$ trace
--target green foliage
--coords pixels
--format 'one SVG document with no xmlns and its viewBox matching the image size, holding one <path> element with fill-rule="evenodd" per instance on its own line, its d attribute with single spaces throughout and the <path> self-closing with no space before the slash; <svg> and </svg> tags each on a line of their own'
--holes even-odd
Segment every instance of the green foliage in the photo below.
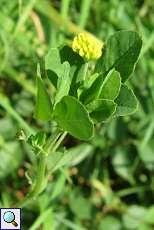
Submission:
<svg viewBox="0 0 154 230">
<path fill-rule="evenodd" d="M 119 95 L 118 96 L 115 102 L 117 103 L 117 109 L 115 115 L 118 116 L 122 116 L 129 115 L 135 112 L 137 108 L 138 103 L 136 98 L 132 90 L 127 87 L 127 85 L 123 84 L 122 84 Z"/>
<path fill-rule="evenodd" d="M 57 48 L 51 48 L 47 54 L 45 58 L 45 69 L 48 70 L 52 71 L 53 72 L 58 76 L 56 77 L 61 77 L 63 74 L 63 69 L 61 67 L 61 61 L 59 51 Z"/>
<path fill-rule="evenodd" d="M 134 205 L 132 206 L 130 206 L 125 214 L 124 213 L 123 219 L 124 225 L 126 229 L 140 229 L 140 228 L 142 225 L 142 220 L 143 220 L 146 213 L 146 209 L 142 207 Z"/>
<path fill-rule="evenodd" d="M 44 144 L 45 145 L 47 138 L 46 139 L 46 134 L 42 132 L 39 132 L 35 135 L 33 135 L 29 136 L 28 140 L 27 141 L 32 147 L 34 152 L 37 154 L 41 152 L 43 148 Z M 44 152 L 46 155 L 45 151 Z"/>
<path fill-rule="evenodd" d="M 68 62 L 64 62 L 62 66 L 63 72 L 62 71 L 61 75 L 58 79 L 57 84 L 57 92 L 55 98 L 55 104 L 59 102 L 64 96 L 68 95 L 70 88 L 71 83 L 70 72 L 70 66 Z"/>
<path fill-rule="evenodd" d="M 111 70 L 107 75 L 105 79 L 104 80 L 102 87 L 101 92 L 99 97 L 103 99 L 115 100 L 119 94 L 119 93 L 121 86 L 121 80 L 120 75 L 117 71 L 113 70 L 113 71 Z"/>
<path fill-rule="evenodd" d="M 70 167 L 74 166 L 78 164 L 91 154 L 93 153 L 93 149 L 92 145 L 85 143 L 83 143 L 66 151 L 66 150 L 63 152 L 56 152 L 51 155 L 48 156 L 48 168 L 50 171 L 54 171 L 59 169 L 63 167 Z"/>
<path fill-rule="evenodd" d="M 86 0 L 38 1 L 34 0 L 24 1 L 12 1 L 0 0 L 0 130 L 0 176 L 1 180 L 0 193 L 0 207 L 22 207 L 23 219 L 22 229 L 35 230 L 39 229 L 66 230 L 107 229 L 124 230 L 154 230 L 153 218 L 154 162 L 154 123 L 153 119 L 154 109 L 154 70 L 153 66 L 154 42 L 153 21 L 154 23 L 153 1 L 126 1 L 114 0 L 106 1 L 98 0 L 92 1 Z M 71 43 L 74 36 L 85 29 L 104 42 L 101 58 L 97 61 L 88 63 L 71 49 Z M 75 126 L 73 121 L 66 129 L 65 119 L 65 113 L 57 114 L 60 119 L 61 125 L 54 115 L 56 106 L 63 103 L 66 97 L 73 98 L 73 105 L 83 111 L 84 121 Z M 35 83 L 36 67 L 40 59 L 45 59 L 45 64 L 41 71 L 41 77 L 37 75 L 37 84 Z M 95 131 L 93 137 L 87 140 L 85 132 L 87 122 L 89 129 L 93 126 Z M 35 103 L 40 117 L 34 120 L 33 115 Z M 71 113 L 73 109 L 67 101 L 67 110 Z M 77 119 L 73 111 L 70 119 Z M 36 88 L 40 96 L 36 96 Z M 77 112 L 78 119 L 82 115 Z M 33 198 L 28 197 L 33 194 Z M 142 39 L 143 45 L 141 50 Z"/>
<path fill-rule="evenodd" d="M 104 122 L 110 118 L 114 113 L 116 109 L 116 105 L 112 100 L 104 99 L 97 99 L 93 101 L 87 105 L 87 108 L 90 113 L 91 118 L 92 118 L 95 123 L 100 122 Z"/>
<path fill-rule="evenodd" d="M 52 109 L 52 104 L 44 83 L 43 80 L 42 80 L 40 75 L 38 76 L 37 77 L 37 94 L 36 103 L 35 112 L 35 116 L 37 119 L 46 120 L 44 121 L 49 120 L 51 119 Z"/>
<path fill-rule="evenodd" d="M 54 115 L 55 119 L 59 125 L 61 127 L 66 131 L 70 132 L 69 133 L 77 138 L 84 140 L 86 140 L 92 137 L 93 135 L 93 125 L 86 109 L 78 100 L 73 97 L 69 96 L 66 96 L 62 98 L 62 100 L 55 106 Z"/>
<path fill-rule="evenodd" d="M 99 230 L 103 230 L 107 229 L 114 230 L 121 230 L 121 224 L 119 220 L 113 216 L 111 215 L 109 215 L 104 218 L 103 219 L 100 224 Z"/>
<path fill-rule="evenodd" d="M 55 80 L 54 75 L 48 73 L 49 70 L 53 72 L 57 76 L 56 85 L 56 92 L 55 96 L 53 116 L 60 127 L 75 137 L 84 140 L 90 139 L 93 135 L 93 125 L 90 117 L 94 123 L 106 122 L 112 115 L 121 116 L 132 114 L 137 109 L 137 100 L 132 90 L 125 85 L 121 83 L 121 78 L 126 80 L 132 71 L 139 55 L 141 47 L 141 40 L 137 32 L 125 31 L 114 33 L 109 39 L 106 44 L 105 54 L 103 54 L 100 60 L 96 63 L 96 67 L 91 79 L 91 73 L 88 74 L 87 63 L 83 64 L 81 58 L 70 49 L 67 45 L 62 48 L 51 48 L 45 58 L 45 68 L 53 85 L 55 86 Z M 39 79 L 37 102 L 37 114 L 41 113 L 39 117 L 43 119 L 49 119 L 52 115 L 52 111 L 50 112 L 49 100 Z M 39 100 L 43 100 L 45 106 L 44 110 L 41 106 L 39 110 Z M 101 74 L 96 73 L 101 71 Z"/>
<path fill-rule="evenodd" d="M 122 81 L 126 81 L 134 69 L 134 66 L 138 58 L 142 44 L 142 41 L 138 33 L 131 31 L 119 31 L 109 37 L 106 43 L 106 47 L 104 55 L 103 54 L 96 66 L 96 72 L 106 73 L 107 72 L 114 67 L 118 71 L 119 71 L 121 75 Z"/>
<path fill-rule="evenodd" d="M 145 213 L 144 219 L 146 222 L 146 223 L 150 224 L 154 224 L 154 218 L 153 220 L 154 210 L 154 206 L 152 206 L 148 209 L 150 210 L 147 210 L 146 215 Z"/>
<path fill-rule="evenodd" d="M 91 215 L 91 209 L 92 207 L 89 201 L 83 197 L 79 196 L 80 195 L 73 193 L 75 194 L 70 195 L 70 208 L 73 213 L 80 219 L 90 219 Z M 82 206 L 82 210 L 81 208 Z"/>
</svg>

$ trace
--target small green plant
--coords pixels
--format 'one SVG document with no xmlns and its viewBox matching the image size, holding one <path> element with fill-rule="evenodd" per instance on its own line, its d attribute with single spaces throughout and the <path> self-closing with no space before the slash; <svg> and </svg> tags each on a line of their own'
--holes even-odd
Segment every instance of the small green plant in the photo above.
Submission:
<svg viewBox="0 0 154 230">
<path fill-rule="evenodd" d="M 38 66 L 37 71 L 37 90 L 35 116 L 36 120 L 49 121 L 56 125 L 48 137 L 47 133 L 42 131 L 32 135 L 26 140 L 32 146 L 33 150 L 37 157 L 38 163 L 35 179 L 30 178 L 32 186 L 29 193 L 20 206 L 26 205 L 28 201 L 36 197 L 45 189 L 49 175 L 54 171 L 64 166 L 69 164 L 70 161 L 76 157 L 75 154 L 70 156 L 69 151 L 63 148 L 58 149 L 60 145 L 67 133 L 80 140 L 87 141 L 93 138 L 97 124 L 107 122 L 111 119 L 118 116 L 125 116 L 134 113 L 137 108 L 138 102 L 132 90 L 127 86 L 127 81 L 133 71 L 141 50 L 142 42 L 138 33 L 131 31 L 119 31 L 109 37 L 105 43 L 98 40 L 90 34 L 79 34 L 73 39 L 72 47 L 66 46 L 58 48 L 51 48 L 45 58 L 44 63 Z M 53 93 L 50 95 L 47 89 L 47 78 L 52 86 Z"/>
</svg>

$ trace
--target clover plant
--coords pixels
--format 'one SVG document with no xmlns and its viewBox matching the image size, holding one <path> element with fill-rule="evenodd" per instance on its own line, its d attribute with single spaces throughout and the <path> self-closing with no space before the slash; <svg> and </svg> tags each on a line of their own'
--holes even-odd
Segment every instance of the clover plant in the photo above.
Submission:
<svg viewBox="0 0 154 230">
<path fill-rule="evenodd" d="M 88 33 L 81 33 L 76 36 L 70 46 L 66 45 L 62 47 L 51 48 L 45 57 L 43 64 L 38 65 L 37 72 L 37 90 L 35 114 L 36 119 L 46 122 L 50 121 L 57 125 L 53 132 L 52 130 L 49 137 L 43 130 L 32 135 L 28 138 L 28 142 L 32 147 L 37 156 L 38 162 L 37 175 L 32 181 L 32 185 L 30 191 L 22 205 L 34 198 L 45 189 L 47 183 L 48 175 L 59 168 L 68 164 L 71 159 L 76 156 L 70 156 L 66 149 L 58 150 L 59 146 L 67 134 L 83 141 L 89 141 L 95 134 L 95 127 L 101 123 L 108 122 L 115 117 L 129 115 L 135 112 L 138 106 L 138 102 L 134 93 L 128 85 L 128 81 L 130 76 L 133 72 L 141 50 L 142 41 L 138 33 L 131 31 L 119 31 L 111 35 L 104 43 Z M 48 89 L 52 84 L 52 95 Z"/>
</svg>

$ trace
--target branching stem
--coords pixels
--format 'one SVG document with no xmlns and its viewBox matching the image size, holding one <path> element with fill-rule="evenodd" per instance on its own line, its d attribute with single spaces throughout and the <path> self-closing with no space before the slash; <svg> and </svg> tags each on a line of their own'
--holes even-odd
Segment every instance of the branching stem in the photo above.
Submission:
<svg viewBox="0 0 154 230">
<path fill-rule="evenodd" d="M 46 173 L 46 169 L 47 155 L 43 153 L 45 152 L 40 152 L 39 157 L 39 162 L 37 170 L 37 174 L 35 182 L 33 183 L 30 191 L 25 198 L 25 199 L 17 204 L 17 207 L 23 207 L 33 200 L 35 200 L 40 193 L 45 189 L 47 183 L 48 177 L 48 176 Z M 51 154 L 55 152 L 62 142 L 67 134 L 67 132 L 63 132 L 60 137 L 60 131 L 57 131 L 55 136 L 54 137 L 50 137 L 45 147 L 44 148 L 48 154 Z"/>
</svg>

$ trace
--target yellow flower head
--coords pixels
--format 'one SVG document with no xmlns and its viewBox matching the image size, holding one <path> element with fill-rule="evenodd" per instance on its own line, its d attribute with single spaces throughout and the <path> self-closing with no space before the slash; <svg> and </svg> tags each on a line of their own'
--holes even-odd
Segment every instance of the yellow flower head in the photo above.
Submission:
<svg viewBox="0 0 154 230">
<path fill-rule="evenodd" d="M 91 35 L 87 33 L 79 33 L 74 39 L 72 45 L 72 47 L 73 51 L 77 53 L 84 58 L 88 60 L 91 59 L 95 60 L 99 58 L 102 54 L 102 49 L 104 45 L 103 42 L 100 41 L 92 35 Z"/>
</svg>

